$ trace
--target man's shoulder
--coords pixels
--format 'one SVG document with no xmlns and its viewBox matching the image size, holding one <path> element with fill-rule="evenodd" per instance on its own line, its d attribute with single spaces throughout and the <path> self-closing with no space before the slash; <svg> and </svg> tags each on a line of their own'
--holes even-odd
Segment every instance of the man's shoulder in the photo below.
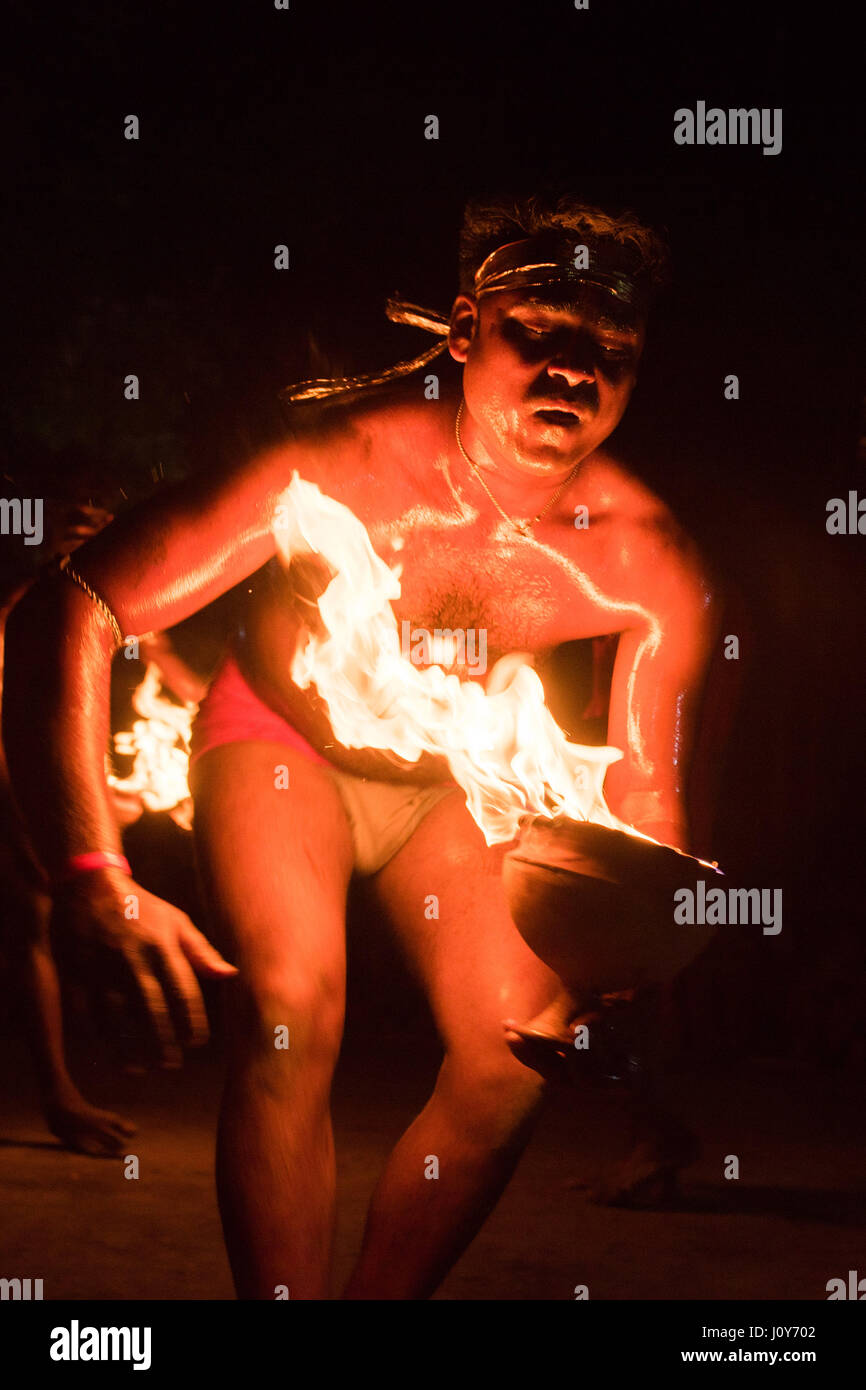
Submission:
<svg viewBox="0 0 866 1390">
<path fill-rule="evenodd" d="M 310 442 L 343 440 L 348 444 L 359 445 L 366 441 L 387 448 L 408 437 L 421 440 L 433 440 L 441 436 L 445 418 L 450 410 L 450 399 L 425 399 L 423 384 L 413 376 L 408 381 L 375 388 L 343 398 L 336 397 L 306 409 L 302 407 L 294 411 L 291 423 L 293 434 Z"/>
<path fill-rule="evenodd" d="M 251 463 L 247 477 L 271 490 L 276 482 L 279 487 L 287 486 L 295 472 L 335 495 L 361 488 L 388 486 L 390 480 L 413 473 L 417 464 L 423 477 L 425 466 L 441 451 L 447 438 L 448 403 L 424 399 L 423 386 L 413 379 L 409 383 L 385 389 L 378 388 L 348 397 L 295 406 L 289 413 L 283 437 Z"/>
<path fill-rule="evenodd" d="M 606 527 L 611 548 L 621 555 L 630 567 L 646 572 L 655 570 L 659 581 L 674 576 L 696 582 L 706 582 L 708 564 L 697 543 L 678 519 L 671 507 L 638 476 L 633 467 L 612 452 L 598 450 L 588 462 L 584 484 L 589 495 L 590 514 Z"/>
<path fill-rule="evenodd" d="M 598 448 L 583 464 L 577 479 L 587 493 L 590 509 L 598 512 L 614 525 L 627 526 L 646 531 L 680 529 L 670 508 L 639 476 L 633 467 L 613 452 Z"/>
<path fill-rule="evenodd" d="M 296 474 L 319 487 L 323 493 L 353 506 L 353 499 L 367 498 L 411 485 L 423 486 L 430 462 L 442 449 L 446 436 L 447 406 L 441 401 L 424 401 L 423 386 L 414 383 L 400 390 L 374 390 L 355 397 L 294 406 L 287 414 L 281 433 L 240 460 L 229 461 L 195 486 L 206 494 L 214 490 L 239 514 L 246 506 L 257 515 L 269 512 Z"/>
</svg>

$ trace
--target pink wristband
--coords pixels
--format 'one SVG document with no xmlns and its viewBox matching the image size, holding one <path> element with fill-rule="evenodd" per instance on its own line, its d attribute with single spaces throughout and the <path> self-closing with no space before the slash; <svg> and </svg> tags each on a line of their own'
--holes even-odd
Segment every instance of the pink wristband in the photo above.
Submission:
<svg viewBox="0 0 866 1390">
<path fill-rule="evenodd" d="M 67 863 L 61 877 L 65 881 L 81 873 L 108 867 L 116 867 L 131 876 L 131 867 L 126 857 L 119 853 L 94 851 L 80 854 L 72 857 Z"/>
</svg>

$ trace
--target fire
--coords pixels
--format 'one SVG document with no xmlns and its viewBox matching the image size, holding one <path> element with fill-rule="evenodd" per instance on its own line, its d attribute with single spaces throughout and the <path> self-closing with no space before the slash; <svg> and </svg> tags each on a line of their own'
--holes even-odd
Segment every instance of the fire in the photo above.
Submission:
<svg viewBox="0 0 866 1390">
<path fill-rule="evenodd" d="M 192 828 L 192 803 L 188 783 L 190 734 L 197 707 L 194 703 L 177 704 L 164 696 L 158 666 L 148 662 L 144 678 L 132 696 L 133 709 L 142 717 L 134 722 L 131 730 L 119 732 L 113 737 L 116 754 L 134 757 L 132 770 L 128 777 L 120 778 L 109 772 L 108 785 L 120 792 L 140 797 L 145 808 L 152 811 L 170 811 L 174 820 L 185 829 Z"/>
<path fill-rule="evenodd" d="M 349 509 L 296 475 L 277 503 L 272 527 L 283 564 L 305 554 L 317 554 L 334 574 L 317 603 L 323 632 L 305 631 L 291 664 L 291 677 L 302 690 L 313 684 L 326 704 L 335 738 L 347 748 L 374 748 L 414 763 L 425 753 L 443 756 L 488 844 L 514 840 L 524 816 L 563 816 L 649 839 L 615 816 L 604 801 L 603 784 L 607 768 L 624 756 L 619 749 L 571 744 L 546 707 L 542 683 L 526 659 L 516 653 L 501 658 L 491 670 L 486 689 L 437 665 L 417 666 L 405 656 L 392 603 L 401 596 L 401 566 L 390 567 L 376 554 L 364 525 Z M 178 824 L 190 829 L 193 811 L 188 782 L 190 736 L 197 705 L 174 703 L 163 695 L 158 667 L 151 662 L 132 699 L 138 718 L 131 729 L 114 735 L 115 752 L 135 758 L 129 777 L 107 776 L 110 787 L 140 797 L 149 811 L 169 810 Z M 433 646 L 431 654 L 446 660 L 454 654 Z"/>
<path fill-rule="evenodd" d="M 411 764 L 425 752 L 444 756 L 488 844 L 513 840 L 525 815 L 565 816 L 640 835 L 611 813 L 601 791 L 608 766 L 624 756 L 617 748 L 582 746 L 569 742 L 545 705 L 541 680 L 522 656 L 503 657 L 491 671 L 486 691 L 477 682 L 466 681 L 434 664 L 420 669 L 402 655 L 397 620 L 390 604 L 401 595 L 400 566 L 390 567 L 376 554 L 364 525 L 350 510 L 295 474 L 277 505 L 272 525 L 280 557 L 287 566 L 295 556 L 314 552 L 328 564 L 334 576 L 317 602 L 324 633 L 307 632 L 297 645 L 290 676 L 301 689 L 314 684 L 326 703 L 335 738 L 347 748 L 372 748 L 392 752 Z"/>
</svg>

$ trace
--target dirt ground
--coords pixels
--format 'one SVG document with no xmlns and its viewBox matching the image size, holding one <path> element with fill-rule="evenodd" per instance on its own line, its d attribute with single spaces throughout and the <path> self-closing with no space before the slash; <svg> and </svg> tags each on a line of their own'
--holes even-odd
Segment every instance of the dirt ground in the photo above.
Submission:
<svg viewBox="0 0 866 1390">
<path fill-rule="evenodd" d="M 576 1284 L 588 1285 L 590 1299 L 826 1299 L 826 1280 L 865 1267 L 866 1182 L 862 1165 L 864 1119 L 858 1097 L 863 1079 L 768 1062 L 731 1072 L 680 1076 L 682 1108 L 701 1137 L 703 1154 L 684 1179 L 680 1203 L 672 1210 L 645 1212 L 603 1209 L 590 1203 L 582 1186 L 625 1150 L 626 1126 L 622 1101 L 611 1093 L 560 1091 L 553 1095 L 520 1168 L 495 1213 L 435 1296 L 445 1300 L 572 1300 Z M 212 1144 L 222 1068 L 216 1054 L 193 1057 L 182 1072 L 129 1078 L 90 1063 L 86 1088 L 91 1099 L 128 1113 L 140 1127 L 128 1150 L 139 1155 L 141 1177 L 126 1181 L 120 1163 L 64 1152 L 48 1134 L 36 1107 L 29 1063 L 17 1041 L 4 1039 L 2 1063 L 7 1082 L 0 1112 L 0 1179 L 4 1191 L 0 1275 L 43 1278 L 45 1299 L 228 1299 L 234 1296 L 222 1243 L 212 1175 Z M 367 1201 L 389 1147 L 423 1102 L 437 1065 L 433 1041 L 424 1031 L 402 1043 L 356 1035 L 347 1040 L 335 1091 L 340 1203 L 335 1279 L 343 1281 L 359 1244 Z M 739 1180 L 724 1179 L 725 1156 L 735 1153 L 741 1162 Z"/>
</svg>

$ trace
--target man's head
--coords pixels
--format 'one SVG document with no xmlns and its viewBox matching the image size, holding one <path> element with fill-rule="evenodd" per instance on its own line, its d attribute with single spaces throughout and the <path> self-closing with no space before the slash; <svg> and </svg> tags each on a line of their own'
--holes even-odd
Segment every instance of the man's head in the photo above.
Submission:
<svg viewBox="0 0 866 1390">
<path fill-rule="evenodd" d="M 452 309 L 449 349 L 454 360 L 464 363 L 463 387 L 469 414 L 490 457 L 537 476 L 557 472 L 591 454 L 617 427 L 634 387 L 650 303 L 667 278 L 668 257 L 664 241 L 629 214 L 614 217 L 568 196 L 550 204 L 537 199 L 475 203 L 467 207 L 460 245 L 460 293 Z"/>
</svg>

